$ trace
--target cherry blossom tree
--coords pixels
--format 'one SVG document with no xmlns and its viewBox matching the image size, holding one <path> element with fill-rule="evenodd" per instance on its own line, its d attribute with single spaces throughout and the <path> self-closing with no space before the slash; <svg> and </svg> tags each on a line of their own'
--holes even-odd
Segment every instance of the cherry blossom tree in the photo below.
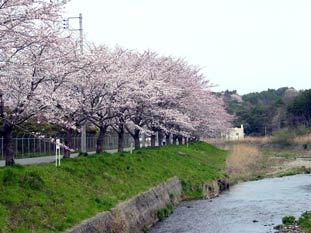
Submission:
<svg viewBox="0 0 311 233">
<path fill-rule="evenodd" d="M 65 144 L 71 149 L 72 134 L 80 128 L 87 120 L 89 120 L 100 129 L 100 135 L 104 136 L 108 126 L 105 112 L 107 108 L 106 102 L 107 104 L 106 96 L 109 92 L 107 90 L 108 83 L 107 80 L 107 70 L 109 58 L 111 56 L 108 50 L 100 47 L 100 49 L 88 51 L 85 55 L 78 54 L 71 57 L 67 57 L 64 69 L 67 75 L 63 81 L 50 97 L 52 103 L 48 111 L 45 111 L 44 118 L 51 123 L 58 125 L 66 132 L 65 137 Z M 64 158 L 70 158 L 70 150 L 64 150 Z"/>
<path fill-rule="evenodd" d="M 50 0 L 1 0 L 0 5 L 0 68 L 4 66 L 6 62 L 13 58 L 17 54 L 23 52 L 28 47 L 43 41 L 46 42 L 55 38 L 50 36 L 51 32 L 54 32 L 56 28 L 56 23 L 61 21 L 61 11 L 66 1 Z"/>
<path fill-rule="evenodd" d="M 158 133 L 160 144 L 165 134 L 168 143 L 169 136 L 173 135 L 174 142 L 178 139 L 181 144 L 183 137 L 215 136 L 229 127 L 231 118 L 224 109 L 222 101 L 212 94 L 209 84 L 198 68 L 189 64 L 183 60 L 170 57 L 160 56 L 150 51 L 137 52 L 119 48 L 112 49 L 102 46 L 93 46 L 83 55 L 77 53 L 77 45 L 71 37 L 63 34 L 58 24 L 61 20 L 61 10 L 65 3 L 57 0 L 1 0 L 0 8 L 0 116 L 3 121 L 0 131 L 4 138 L 6 161 L 7 166 L 14 164 L 14 152 L 12 148 L 11 132 L 14 126 L 20 125 L 31 118 L 40 117 L 51 123 L 59 125 L 66 130 L 66 138 L 65 143 L 70 149 L 71 133 L 87 119 L 100 130 L 97 142 L 97 152 L 103 152 L 103 139 L 109 127 L 113 128 L 118 134 L 118 150 L 122 152 L 124 145 L 124 135 L 126 131 L 132 136 L 135 142 L 135 148 L 139 148 L 141 131 L 151 135 L 153 145 L 155 145 L 155 134 Z M 66 149 L 64 157 L 70 157 L 70 152 Z"/>
<path fill-rule="evenodd" d="M 118 114 L 114 119 L 114 128 L 119 136 L 119 151 L 122 151 L 124 130 L 125 128 L 133 138 L 135 142 L 135 148 L 140 148 L 140 143 L 139 139 L 141 130 L 151 135 L 151 145 L 155 146 L 155 134 L 159 133 L 159 140 L 161 143 L 164 131 L 168 135 L 173 134 L 174 143 L 178 138 L 180 143 L 183 136 L 190 137 L 198 134 L 203 135 L 201 129 L 206 129 L 205 133 L 210 135 L 218 130 L 218 132 L 229 126 L 230 118 L 224 109 L 221 100 L 212 94 L 206 81 L 198 68 L 187 64 L 185 61 L 168 57 L 160 57 L 150 51 L 146 51 L 141 53 L 135 52 L 127 53 L 128 58 L 125 60 L 125 64 L 121 65 L 124 85 L 119 89 L 115 89 L 118 96 L 119 107 L 115 109 Z"/>
<path fill-rule="evenodd" d="M 125 52 L 117 48 L 114 50 L 101 46 L 97 47 L 93 46 L 85 57 L 87 58 L 89 64 L 83 71 L 82 75 L 79 80 L 79 84 L 77 82 L 75 85 L 79 85 L 81 95 L 81 100 L 79 104 L 81 107 L 81 113 L 94 125 L 99 129 L 99 134 L 97 140 L 97 145 L 96 152 L 100 154 L 103 150 L 104 137 L 108 128 L 112 123 L 112 119 L 117 116 L 116 110 L 119 103 L 116 99 L 124 82 L 120 81 L 120 77 L 124 77 L 119 73 L 122 72 L 120 61 L 122 61 L 122 55 Z"/>
<path fill-rule="evenodd" d="M 156 132 L 159 136 L 159 142 L 161 142 L 163 137 L 163 130 L 166 130 L 164 122 L 171 118 L 172 114 L 176 116 L 180 114 L 176 108 L 174 110 L 172 107 L 174 103 L 178 98 L 181 91 L 180 89 L 176 88 L 167 81 L 172 74 L 163 63 L 163 59 L 158 56 L 154 53 L 149 51 L 146 51 L 141 54 L 141 63 L 140 67 L 141 71 L 136 79 L 137 82 L 135 91 L 132 91 L 131 97 L 134 101 L 134 107 L 131 109 L 132 113 L 130 119 L 132 126 L 133 132 L 130 131 L 128 126 L 127 129 L 133 137 L 135 141 L 135 148 L 139 148 L 139 133 L 142 128 L 147 128 L 148 132 L 151 136 L 151 145 L 155 147 L 155 142 Z"/>
<path fill-rule="evenodd" d="M 133 101 L 129 109 L 128 107 L 128 119 L 125 126 L 129 134 L 133 137 L 136 149 L 140 148 L 140 133 L 142 130 L 145 131 L 145 127 L 152 119 L 156 110 L 157 106 L 159 105 L 167 90 L 165 82 L 158 75 L 159 63 L 157 63 L 157 55 L 149 51 L 146 51 L 138 54 L 135 66 L 137 71 L 132 74 L 131 85 L 128 97 Z"/>
<path fill-rule="evenodd" d="M 22 124 L 28 120 L 42 115 L 46 111 L 52 107 L 53 103 L 51 97 L 58 88 L 62 86 L 67 77 L 72 71 L 67 67 L 76 57 L 76 44 L 69 39 L 57 37 L 58 36 L 52 33 L 49 35 L 54 37 L 54 42 L 41 40 L 41 43 L 35 43 L 23 49 L 23 52 L 17 54 L 12 58 L 7 63 L 0 71 L 1 97 L 1 111 L 0 115 L 4 122 L 1 128 L 1 132 L 4 138 L 6 165 L 10 165 L 14 164 L 14 152 L 12 148 L 12 144 L 11 133 L 14 127 Z"/>
<path fill-rule="evenodd" d="M 161 122 L 162 128 L 168 137 L 172 133 L 175 135 L 174 142 L 178 139 L 181 144 L 181 136 L 191 137 L 189 136 L 198 134 L 203 136 L 202 131 L 206 134 L 213 136 L 223 130 L 230 126 L 231 117 L 225 112 L 222 101 L 212 94 L 209 84 L 201 73 L 199 68 L 192 66 L 180 59 L 175 59 L 168 57 L 164 57 L 160 58 L 163 71 L 163 76 L 166 81 L 166 85 L 175 90 L 176 96 L 169 96 L 170 98 L 166 99 L 166 104 L 163 106 L 162 111 L 166 110 L 170 114 L 162 116 Z"/>
<path fill-rule="evenodd" d="M 131 97 L 132 93 L 137 88 L 135 79 L 139 76 L 140 66 L 139 60 L 140 62 L 139 56 L 136 52 L 125 50 L 118 48 L 116 52 L 119 54 L 119 61 L 117 66 L 119 71 L 115 78 L 115 91 L 113 97 L 113 102 L 117 103 L 114 107 L 115 116 L 112 120 L 111 127 L 114 129 L 118 136 L 118 151 L 122 152 L 124 148 L 124 137 L 126 130 L 126 126 L 130 118 L 132 113 L 131 111 L 134 107 L 134 101 Z"/>
<path fill-rule="evenodd" d="M 62 69 L 64 64 L 68 63 L 67 56 L 59 49 L 63 41 L 57 22 L 61 21 L 61 10 L 65 2 L 50 0 L 2 0 L 0 3 L 0 116 L 3 121 L 0 131 L 4 138 L 4 144 L 6 161 L 6 165 L 10 165 L 14 164 L 14 152 L 12 146 L 12 142 L 11 133 L 14 126 L 19 125 L 43 112 L 50 104 L 49 99 L 52 89 L 46 87 L 46 83 L 54 83 L 54 88 L 59 87 L 64 77 L 68 75 Z"/>
</svg>

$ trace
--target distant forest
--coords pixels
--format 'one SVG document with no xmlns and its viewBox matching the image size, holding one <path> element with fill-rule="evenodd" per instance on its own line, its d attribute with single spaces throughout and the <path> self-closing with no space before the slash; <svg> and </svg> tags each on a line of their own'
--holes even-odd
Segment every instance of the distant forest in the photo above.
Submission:
<svg viewBox="0 0 311 233">
<path fill-rule="evenodd" d="M 271 135 L 273 132 L 283 128 L 294 129 L 305 129 L 309 131 L 311 124 L 311 89 L 302 91 L 298 91 L 293 88 L 283 87 L 276 90 L 274 89 L 269 89 L 266 91 L 251 93 L 240 96 L 236 91 L 227 91 L 216 94 L 222 97 L 225 103 L 227 111 L 235 117 L 233 124 L 235 127 L 239 127 L 243 123 L 246 135 L 257 136 Z"/>
</svg>

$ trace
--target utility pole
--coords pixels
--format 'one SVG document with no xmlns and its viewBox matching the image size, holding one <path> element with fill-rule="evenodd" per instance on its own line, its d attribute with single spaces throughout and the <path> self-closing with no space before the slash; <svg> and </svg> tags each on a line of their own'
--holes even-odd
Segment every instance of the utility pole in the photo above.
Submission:
<svg viewBox="0 0 311 233">
<path fill-rule="evenodd" d="M 79 24 L 80 40 L 80 50 L 82 56 L 84 52 L 83 45 L 83 28 L 82 19 L 82 15 L 80 12 L 79 17 Z"/>
<path fill-rule="evenodd" d="M 63 20 L 63 28 L 68 30 L 71 31 L 79 31 L 79 35 L 80 53 L 82 56 L 84 52 L 83 43 L 83 26 L 82 15 L 80 12 L 79 17 L 68 17 L 68 18 Z M 81 152 L 86 152 L 86 122 L 84 122 L 82 123 L 81 132 Z M 76 20 L 78 19 L 79 21 L 79 28 L 70 28 L 69 26 L 70 20 Z"/>
</svg>

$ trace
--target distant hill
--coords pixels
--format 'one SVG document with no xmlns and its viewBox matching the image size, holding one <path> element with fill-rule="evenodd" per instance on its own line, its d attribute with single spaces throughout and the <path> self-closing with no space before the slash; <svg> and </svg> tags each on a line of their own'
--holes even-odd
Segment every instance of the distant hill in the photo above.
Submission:
<svg viewBox="0 0 311 233">
<path fill-rule="evenodd" d="M 239 95 L 236 90 L 230 91 L 228 90 L 217 94 L 222 97 L 225 103 L 227 111 L 231 114 L 235 115 L 234 126 L 239 126 L 244 124 L 246 134 L 260 136 L 267 134 L 268 136 L 273 131 L 280 128 L 285 127 L 289 124 L 287 113 L 287 108 L 299 94 L 300 92 L 293 88 L 283 87 L 276 90 L 274 89 L 269 89 L 266 91 L 250 93 L 243 95 Z"/>
</svg>

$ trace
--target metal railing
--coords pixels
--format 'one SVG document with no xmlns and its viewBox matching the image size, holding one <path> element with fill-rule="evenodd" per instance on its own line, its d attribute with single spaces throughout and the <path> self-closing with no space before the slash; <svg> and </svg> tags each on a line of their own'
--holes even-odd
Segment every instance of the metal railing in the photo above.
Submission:
<svg viewBox="0 0 311 233">
<path fill-rule="evenodd" d="M 48 156 L 55 155 L 55 146 L 52 142 L 48 142 L 32 136 L 23 134 L 25 135 L 18 135 L 13 138 L 13 144 L 16 156 L 17 159 L 22 158 L 27 158 Z M 104 146 L 105 150 L 117 149 L 118 141 L 117 135 L 113 134 L 107 134 L 104 139 Z M 86 142 L 86 150 L 89 152 L 96 150 L 96 146 L 97 134 L 88 134 Z M 81 135 L 75 135 L 72 137 L 71 148 L 78 152 L 80 151 L 81 145 Z M 0 160 L 4 160 L 4 144 L 3 137 L 0 137 Z M 130 135 L 126 134 L 124 138 L 124 147 L 129 147 L 132 142 Z M 64 143 L 64 135 L 58 135 L 53 138 L 59 138 L 61 143 Z M 61 149 L 61 154 L 63 154 L 63 149 Z"/>
</svg>

